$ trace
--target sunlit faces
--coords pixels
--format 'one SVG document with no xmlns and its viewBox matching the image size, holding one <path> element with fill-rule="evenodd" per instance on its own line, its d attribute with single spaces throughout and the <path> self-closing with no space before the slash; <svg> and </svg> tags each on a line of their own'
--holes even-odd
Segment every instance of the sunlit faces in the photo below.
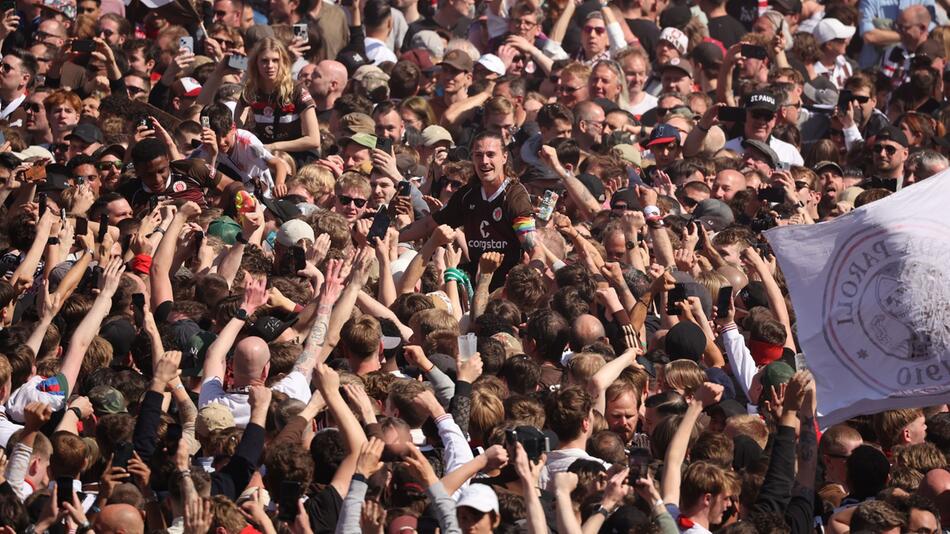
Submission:
<svg viewBox="0 0 950 534">
<path fill-rule="evenodd" d="M 621 92 L 621 83 L 616 72 L 606 64 L 599 64 L 594 67 L 591 73 L 588 83 L 589 87 L 589 95 L 591 99 L 602 98 L 616 102 Z"/>
<path fill-rule="evenodd" d="M 507 154 L 502 143 L 499 139 L 492 137 L 487 137 L 479 140 L 474 143 L 471 150 L 471 160 L 475 168 L 476 174 L 483 184 L 499 184 L 504 180 L 505 172 L 504 166 L 507 161 Z"/>
</svg>

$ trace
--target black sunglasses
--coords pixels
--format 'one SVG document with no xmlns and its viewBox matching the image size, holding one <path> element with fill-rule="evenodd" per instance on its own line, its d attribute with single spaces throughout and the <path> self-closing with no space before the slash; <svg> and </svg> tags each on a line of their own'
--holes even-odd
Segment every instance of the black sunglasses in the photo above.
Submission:
<svg viewBox="0 0 950 534">
<path fill-rule="evenodd" d="M 362 208 L 366 205 L 367 201 L 366 199 L 353 198 L 345 195 L 338 195 L 338 199 L 341 204 L 345 206 L 351 204 L 351 203 L 358 208 Z"/>
<path fill-rule="evenodd" d="M 774 113 L 770 111 L 766 110 L 752 110 L 751 113 L 752 117 L 758 120 L 765 122 L 771 121 L 774 117 Z"/>
<path fill-rule="evenodd" d="M 897 152 L 897 148 L 891 145 L 877 144 L 873 146 L 873 153 L 878 154 L 883 150 L 887 153 L 888 156 L 892 156 Z"/>
</svg>

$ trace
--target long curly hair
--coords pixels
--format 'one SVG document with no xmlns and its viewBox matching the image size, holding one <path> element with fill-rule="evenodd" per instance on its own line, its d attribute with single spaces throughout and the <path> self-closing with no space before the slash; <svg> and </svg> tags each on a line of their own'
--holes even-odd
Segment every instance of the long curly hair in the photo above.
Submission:
<svg viewBox="0 0 950 534">
<path fill-rule="evenodd" d="M 285 46 L 278 40 L 268 36 L 255 45 L 248 58 L 249 68 L 249 74 L 247 83 L 243 93 L 244 99 L 248 102 L 254 102 L 263 96 L 262 90 L 263 82 L 258 66 L 258 60 L 261 55 L 267 52 L 276 52 L 279 57 L 279 63 L 276 86 L 276 105 L 284 105 L 292 102 L 294 87 L 291 70 L 291 62 L 289 54 Z"/>
</svg>

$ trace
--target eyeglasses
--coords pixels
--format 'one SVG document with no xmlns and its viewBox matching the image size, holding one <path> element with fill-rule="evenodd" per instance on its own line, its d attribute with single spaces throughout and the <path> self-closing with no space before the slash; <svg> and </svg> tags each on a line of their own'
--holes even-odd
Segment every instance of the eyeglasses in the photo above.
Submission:
<svg viewBox="0 0 950 534">
<path fill-rule="evenodd" d="M 338 195 L 337 197 L 341 205 L 346 206 L 352 204 L 357 208 L 362 208 L 366 205 L 367 201 L 366 199 L 355 198 L 344 195 Z"/>
<path fill-rule="evenodd" d="M 873 146 L 873 154 L 879 154 L 882 150 L 885 151 L 888 156 L 892 156 L 898 151 L 897 147 L 890 145 L 885 145 L 880 143 Z"/>
<path fill-rule="evenodd" d="M 37 113 L 41 110 L 41 104 L 33 102 L 29 102 L 23 105 L 26 112 Z"/>
<path fill-rule="evenodd" d="M 628 209 L 628 205 L 624 203 L 616 203 L 611 205 L 611 209 L 614 210 L 621 211 L 625 211 Z"/>
<path fill-rule="evenodd" d="M 809 188 L 809 186 L 806 182 L 802 181 L 795 181 L 794 183 L 797 190 L 799 190 Z"/>
<path fill-rule="evenodd" d="M 597 26 L 583 26 L 583 33 L 587 34 L 594 33 L 598 35 L 602 35 L 606 33 L 606 28 Z"/>
<path fill-rule="evenodd" d="M 770 111 L 766 110 L 752 110 L 751 114 L 753 118 L 760 121 L 767 122 L 771 121 L 774 117 L 774 113 Z"/>
<path fill-rule="evenodd" d="M 145 91 L 145 89 L 133 86 L 126 86 L 127 92 L 128 90 L 129 95 L 135 95 L 146 92 Z"/>
<path fill-rule="evenodd" d="M 114 161 L 103 161 L 97 162 L 96 166 L 98 170 L 103 171 L 107 171 L 111 169 L 120 170 L 123 166 L 123 162 L 118 160 Z"/>
<path fill-rule="evenodd" d="M 0 71 L 1 69 L 3 73 L 8 73 L 14 70 L 16 68 L 9 64 L 10 63 L 2 62 L 4 63 L 0 63 Z"/>
<path fill-rule="evenodd" d="M 539 24 L 535 21 L 531 21 L 523 18 L 521 19 L 511 19 L 510 21 L 513 26 L 519 27 L 523 27 L 527 29 L 533 28 Z"/>
<path fill-rule="evenodd" d="M 557 91 L 561 94 L 572 94 L 584 88 L 584 86 L 571 87 L 564 85 L 559 85 Z"/>
<path fill-rule="evenodd" d="M 555 74 L 551 74 L 548 78 L 550 83 L 554 84 L 558 84 L 560 79 L 560 76 Z"/>
<path fill-rule="evenodd" d="M 64 37 L 62 36 L 52 34 L 42 31 L 34 31 L 35 41 L 43 41 L 46 39 L 51 37 L 59 39 L 64 39 Z"/>
</svg>

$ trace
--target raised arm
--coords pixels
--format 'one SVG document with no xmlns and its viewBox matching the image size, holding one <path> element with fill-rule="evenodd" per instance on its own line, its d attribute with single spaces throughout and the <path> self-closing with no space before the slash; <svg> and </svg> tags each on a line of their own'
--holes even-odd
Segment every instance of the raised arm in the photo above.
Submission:
<svg viewBox="0 0 950 534">
<path fill-rule="evenodd" d="M 245 323 L 247 317 L 252 316 L 266 301 L 266 278 L 259 279 L 248 276 L 244 290 L 244 297 L 240 309 L 245 313 L 245 320 L 235 316 L 228 322 L 218 335 L 214 342 L 208 348 L 203 366 L 203 378 L 207 380 L 213 377 L 224 379 L 226 370 L 226 357 Z"/>
<path fill-rule="evenodd" d="M 341 394 L 339 376 L 336 371 L 321 363 L 314 368 L 314 380 L 324 399 L 346 442 L 348 453 L 334 475 L 331 484 L 341 496 L 346 496 L 363 445 L 367 440 L 358 420 L 349 408 Z"/>
<path fill-rule="evenodd" d="M 190 217 L 201 212 L 200 208 L 195 202 L 187 202 L 176 211 L 168 228 L 164 232 L 158 247 L 153 256 L 149 274 L 151 293 L 151 302 L 153 311 L 159 305 L 168 301 L 173 301 L 173 293 L 171 281 L 171 270 L 177 246 L 178 238 L 185 224 Z"/>
<path fill-rule="evenodd" d="M 660 490 L 665 503 L 679 506 L 680 489 L 682 474 L 682 467 L 687 451 L 689 439 L 693 429 L 704 407 L 716 403 L 721 396 L 724 389 L 722 385 L 707 382 L 698 389 L 688 408 L 669 445 L 664 460 L 664 467 Z"/>
<path fill-rule="evenodd" d="M 112 298 L 116 291 L 125 268 L 120 258 L 113 258 L 103 272 L 104 282 L 99 294 L 89 311 L 76 329 L 71 339 L 62 363 L 61 372 L 66 379 L 69 391 L 73 390 L 84 357 L 89 346 L 99 330 L 102 321 L 110 311 L 112 304 Z"/>
<path fill-rule="evenodd" d="M 775 317 L 784 327 L 786 331 L 786 338 L 784 346 L 794 351 L 795 347 L 788 309 L 785 299 L 772 273 L 770 266 L 756 251 L 753 247 L 747 247 L 742 253 L 743 260 L 754 269 L 759 276 L 765 289 L 770 309 Z"/>
<path fill-rule="evenodd" d="M 347 274 L 344 270 L 344 264 L 342 260 L 330 259 L 327 263 L 327 269 L 326 279 L 321 289 L 316 318 L 305 342 L 304 349 L 295 364 L 294 369 L 302 373 L 305 377 L 309 378 L 326 341 L 330 318 L 334 305 L 339 298 Z"/>
<path fill-rule="evenodd" d="M 344 289 L 330 315 L 326 336 L 319 360 L 324 361 L 334 349 L 340 338 L 340 330 L 345 322 L 350 318 L 358 296 L 367 281 L 369 273 L 370 258 L 372 250 L 365 248 L 358 252 L 354 260 Z"/>
</svg>

